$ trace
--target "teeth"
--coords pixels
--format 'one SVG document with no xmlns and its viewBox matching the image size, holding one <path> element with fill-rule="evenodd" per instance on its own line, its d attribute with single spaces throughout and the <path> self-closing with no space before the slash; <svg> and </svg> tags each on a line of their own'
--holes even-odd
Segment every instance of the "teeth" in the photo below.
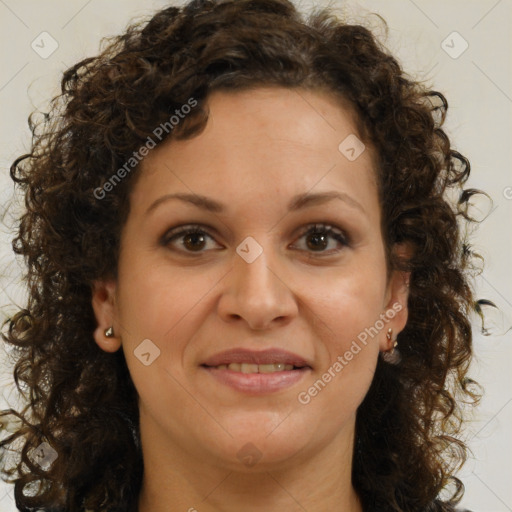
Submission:
<svg viewBox="0 0 512 512">
<path fill-rule="evenodd" d="M 250 373 L 270 373 L 282 371 L 288 371 L 293 370 L 293 365 L 283 364 L 285 363 L 267 364 L 263 364 L 259 365 L 251 363 L 232 363 L 228 365 L 225 364 L 217 366 L 216 368 L 222 370 L 226 369 L 247 374 Z"/>
<path fill-rule="evenodd" d="M 283 363 L 279 363 L 275 364 L 268 364 L 258 365 L 258 369 L 259 373 L 271 373 L 279 371 L 286 371 L 293 370 L 293 365 L 287 365 Z"/>
<path fill-rule="evenodd" d="M 251 364 L 243 363 L 237 366 L 241 367 L 238 371 L 239 371 L 243 373 L 257 373 L 259 370 L 259 366 L 256 364 Z"/>
</svg>

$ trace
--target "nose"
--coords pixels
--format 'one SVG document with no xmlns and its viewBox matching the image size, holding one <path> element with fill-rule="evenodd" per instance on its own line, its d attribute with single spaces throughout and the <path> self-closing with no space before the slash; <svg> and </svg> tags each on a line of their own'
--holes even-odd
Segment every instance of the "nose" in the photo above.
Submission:
<svg viewBox="0 0 512 512">
<path fill-rule="evenodd" d="M 223 281 L 224 285 L 218 307 L 218 313 L 225 322 L 245 322 L 252 330 L 264 330 L 271 329 L 274 324 L 282 326 L 290 322 L 293 317 L 297 315 L 298 310 L 297 303 L 290 285 L 285 262 L 278 262 L 276 257 L 269 258 L 270 249 L 266 249 L 253 261 L 249 263 L 236 252 L 234 256 L 233 265 L 231 270 Z"/>
</svg>

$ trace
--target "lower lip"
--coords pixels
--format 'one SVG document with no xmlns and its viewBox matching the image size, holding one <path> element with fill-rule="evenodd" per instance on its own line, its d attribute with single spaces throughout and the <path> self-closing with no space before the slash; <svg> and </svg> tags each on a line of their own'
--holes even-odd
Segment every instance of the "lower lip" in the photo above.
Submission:
<svg viewBox="0 0 512 512">
<path fill-rule="evenodd" d="M 269 373 L 249 373 L 247 374 L 226 369 L 219 369 L 212 367 L 206 367 L 202 366 L 209 374 L 220 382 L 238 391 L 255 395 L 266 394 L 289 388 L 303 379 L 311 370 L 309 367 L 295 370 Z"/>
</svg>

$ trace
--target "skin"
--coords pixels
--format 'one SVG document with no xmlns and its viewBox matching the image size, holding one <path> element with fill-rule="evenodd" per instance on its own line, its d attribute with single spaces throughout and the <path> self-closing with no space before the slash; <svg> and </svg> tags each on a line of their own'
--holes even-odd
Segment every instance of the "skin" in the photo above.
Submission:
<svg viewBox="0 0 512 512">
<path fill-rule="evenodd" d="M 141 175 L 130 196 L 130 214 L 122 232 L 118 279 L 96 281 L 92 302 L 98 323 L 94 340 L 108 353 L 122 349 L 139 396 L 140 422 L 145 472 L 139 503 L 139 512 L 181 511 L 218 512 L 247 511 L 362 511 L 361 505 L 350 481 L 356 412 L 371 384 L 379 352 L 391 348 L 386 333 L 391 327 L 394 339 L 407 323 L 407 274 L 396 272 L 387 278 L 372 150 L 368 146 L 356 160 L 350 162 L 337 148 L 348 135 L 357 133 L 351 112 L 335 96 L 325 93 L 269 87 L 228 93 L 216 91 L 208 99 L 210 117 L 204 132 L 189 140 L 164 142 L 151 151 L 142 164 Z M 287 349 L 312 362 L 312 371 L 292 387 L 262 396 L 249 396 L 217 382 L 199 366 L 208 356 L 233 347 Z M 298 402 L 298 393 L 306 391 L 349 349 L 360 333 L 371 326 L 395 304 L 402 309 L 391 318 L 308 404 Z M 332 191 L 343 192 L 359 203 L 361 209 L 339 199 L 287 213 L 288 201 L 298 193 Z M 211 213 L 177 200 L 164 201 L 150 213 L 144 213 L 157 198 L 176 192 L 202 194 L 225 204 L 225 213 Z M 349 246 L 329 236 L 325 244 L 303 234 L 312 223 L 327 223 L 349 235 Z M 182 237 L 164 245 L 159 242 L 171 228 L 201 223 L 206 233 L 204 240 Z M 133 353 L 144 339 L 149 339 L 160 349 L 160 356 L 146 367 Z M 235 250 L 250 235 L 264 249 L 261 255 L 249 264 Z M 255 446 L 262 458 L 250 467 L 236 455 L 249 442 Z M 113 325 L 115 337 L 106 338 L 103 331 Z"/>
</svg>

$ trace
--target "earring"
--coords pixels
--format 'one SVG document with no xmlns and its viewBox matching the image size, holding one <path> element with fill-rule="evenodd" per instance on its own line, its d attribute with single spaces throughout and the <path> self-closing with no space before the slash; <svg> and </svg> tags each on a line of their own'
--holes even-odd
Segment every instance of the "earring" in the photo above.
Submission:
<svg viewBox="0 0 512 512">
<path fill-rule="evenodd" d="M 105 330 L 104 333 L 105 337 L 114 337 L 113 326 L 111 326 Z"/>
<path fill-rule="evenodd" d="M 395 339 L 391 347 L 386 351 L 382 351 L 381 355 L 385 362 L 396 365 L 400 362 L 401 358 L 400 351 L 396 348 L 398 344 L 397 340 Z M 392 341 L 392 330 L 390 327 L 386 335 L 388 341 Z"/>
</svg>

